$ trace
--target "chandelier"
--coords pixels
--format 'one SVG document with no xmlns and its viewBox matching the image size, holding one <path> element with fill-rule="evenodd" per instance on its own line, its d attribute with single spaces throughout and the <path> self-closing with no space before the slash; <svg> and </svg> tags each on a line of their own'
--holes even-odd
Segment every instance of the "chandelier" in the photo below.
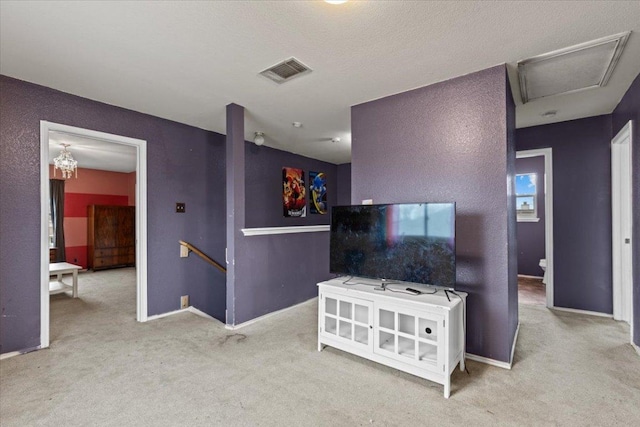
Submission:
<svg viewBox="0 0 640 427">
<path fill-rule="evenodd" d="M 74 172 L 77 179 L 77 161 L 73 159 L 73 158 L 70 152 L 67 148 L 70 144 L 61 144 L 63 148 L 60 153 L 57 157 L 53 159 L 54 165 L 54 178 L 57 169 L 60 169 L 62 173 L 62 177 L 65 179 L 71 178 L 71 177 Z"/>
</svg>

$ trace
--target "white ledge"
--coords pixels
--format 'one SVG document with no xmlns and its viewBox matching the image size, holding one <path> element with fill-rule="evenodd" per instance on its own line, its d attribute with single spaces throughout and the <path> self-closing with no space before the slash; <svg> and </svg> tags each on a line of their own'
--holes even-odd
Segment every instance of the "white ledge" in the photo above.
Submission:
<svg viewBox="0 0 640 427">
<path fill-rule="evenodd" d="M 315 225 L 313 226 L 299 226 L 277 227 L 251 228 L 245 228 L 241 230 L 245 236 L 270 235 L 285 234 L 298 233 L 319 232 L 330 231 L 330 225 Z"/>
<path fill-rule="evenodd" d="M 540 218 L 528 218 L 524 217 L 526 218 L 517 218 L 517 222 L 539 222 L 540 220 Z"/>
</svg>

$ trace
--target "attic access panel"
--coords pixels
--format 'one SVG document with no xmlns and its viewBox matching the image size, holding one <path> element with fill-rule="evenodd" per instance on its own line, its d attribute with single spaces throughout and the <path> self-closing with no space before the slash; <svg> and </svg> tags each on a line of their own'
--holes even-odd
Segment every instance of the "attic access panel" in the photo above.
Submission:
<svg viewBox="0 0 640 427">
<path fill-rule="evenodd" d="M 606 85 L 621 55 L 630 33 L 626 32 L 584 43 L 527 59 L 518 61 L 518 69 L 520 88 L 523 104 L 539 98 L 578 91 L 591 88 L 601 87 Z"/>
</svg>

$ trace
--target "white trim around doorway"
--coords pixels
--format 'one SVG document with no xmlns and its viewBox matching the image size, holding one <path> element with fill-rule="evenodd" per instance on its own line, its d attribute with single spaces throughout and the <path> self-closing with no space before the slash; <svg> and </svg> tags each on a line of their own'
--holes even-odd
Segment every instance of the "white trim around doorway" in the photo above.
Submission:
<svg viewBox="0 0 640 427">
<path fill-rule="evenodd" d="M 137 288 L 136 317 L 137 321 L 144 322 L 148 320 L 147 309 L 147 164 L 146 141 L 142 140 L 45 121 L 40 121 L 40 160 L 41 168 L 40 172 L 41 190 L 41 260 L 40 264 L 41 288 L 41 331 L 40 348 L 49 347 L 50 339 L 49 331 L 50 325 L 48 226 L 49 183 L 49 132 L 54 131 L 84 137 L 102 140 L 108 142 L 136 147 L 136 187 L 135 191 L 136 205 L 136 276 Z"/>
<path fill-rule="evenodd" d="M 612 199 L 612 273 L 613 319 L 628 322 L 630 326 L 630 341 L 633 345 L 634 328 L 633 285 L 634 254 L 633 249 L 633 181 L 633 167 L 632 163 L 633 153 L 633 121 L 628 121 L 611 141 Z"/>
<path fill-rule="evenodd" d="M 545 173 L 544 187 L 545 201 L 545 258 L 547 263 L 546 296 L 546 304 L 548 308 L 554 308 L 554 268 L 553 245 L 553 173 L 552 148 L 535 149 L 516 152 L 516 158 L 524 158 L 542 156 L 544 157 Z"/>
</svg>

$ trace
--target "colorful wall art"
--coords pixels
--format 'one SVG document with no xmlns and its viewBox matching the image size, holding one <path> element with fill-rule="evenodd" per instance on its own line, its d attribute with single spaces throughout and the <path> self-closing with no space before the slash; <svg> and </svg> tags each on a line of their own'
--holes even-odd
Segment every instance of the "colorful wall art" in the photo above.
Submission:
<svg viewBox="0 0 640 427">
<path fill-rule="evenodd" d="M 315 172 L 309 171 L 310 191 L 310 214 L 327 214 L 326 174 L 323 172 Z"/>
<path fill-rule="evenodd" d="M 287 167 L 283 167 L 282 171 L 283 181 L 283 213 L 285 217 L 306 217 L 306 195 L 304 177 L 304 171 L 301 169 Z"/>
</svg>

